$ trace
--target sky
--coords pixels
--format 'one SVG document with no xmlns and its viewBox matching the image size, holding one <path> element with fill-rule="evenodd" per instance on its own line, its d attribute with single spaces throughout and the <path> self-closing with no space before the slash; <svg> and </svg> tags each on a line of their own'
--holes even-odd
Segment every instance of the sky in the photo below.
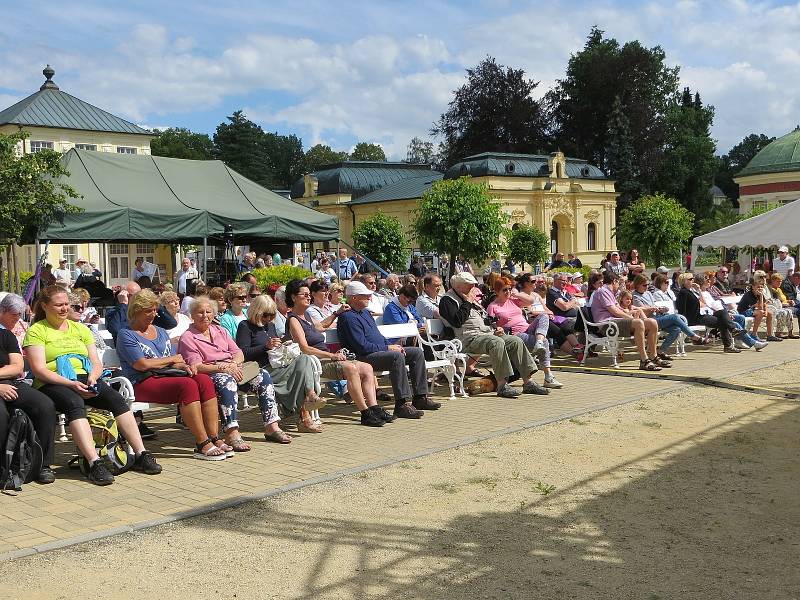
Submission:
<svg viewBox="0 0 800 600">
<path fill-rule="evenodd" d="M 62 90 L 147 128 L 184 127 L 209 134 L 237 109 L 267 130 L 299 135 L 306 149 L 320 142 L 339 150 L 350 150 L 357 141 L 381 143 L 390 159 L 403 159 L 412 136 L 425 138 L 465 78 L 465 70 L 491 54 L 500 64 L 524 69 L 529 78 L 540 82 L 535 94 L 543 95 L 565 72 L 570 55 L 581 49 L 593 24 L 622 43 L 636 39 L 649 47 L 661 45 L 670 65 L 680 65 L 681 84 L 689 87 L 717 110 L 712 134 L 721 155 L 751 132 L 782 136 L 800 123 L 800 2 L 730 0 L 650 2 L 619 0 L 525 2 L 508 0 L 400 1 L 215 1 L 83 0 L 37 1 L 0 0 L 0 110 L 36 91 L 44 79 L 40 72 L 48 62 L 57 71 L 54 80 Z"/>
</svg>

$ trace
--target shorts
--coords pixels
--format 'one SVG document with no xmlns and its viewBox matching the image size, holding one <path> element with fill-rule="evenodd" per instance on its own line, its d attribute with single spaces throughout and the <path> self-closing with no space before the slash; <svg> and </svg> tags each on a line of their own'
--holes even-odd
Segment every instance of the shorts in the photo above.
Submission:
<svg viewBox="0 0 800 600">
<path fill-rule="evenodd" d="M 325 379 L 337 381 L 346 379 L 344 372 L 344 364 L 347 362 L 356 362 L 354 361 L 329 361 L 325 362 L 322 362 L 322 372 L 321 377 Z"/>
</svg>

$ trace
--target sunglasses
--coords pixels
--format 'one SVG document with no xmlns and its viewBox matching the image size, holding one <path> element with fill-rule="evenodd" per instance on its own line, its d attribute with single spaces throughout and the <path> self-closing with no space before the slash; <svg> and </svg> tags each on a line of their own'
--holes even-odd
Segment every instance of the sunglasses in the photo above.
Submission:
<svg viewBox="0 0 800 600">
<path fill-rule="evenodd" d="M 250 293 L 249 296 L 251 298 L 255 298 L 261 295 L 260 293 Z"/>
<path fill-rule="evenodd" d="M 82 312 L 83 310 L 83 306 L 79 305 L 71 305 L 71 307 L 74 311 L 78 312 Z"/>
<path fill-rule="evenodd" d="M 247 300 L 248 296 L 246 295 L 242 295 L 244 296 L 235 296 L 234 299 L 239 299 L 237 300 L 243 301 Z"/>
<path fill-rule="evenodd" d="M 311 296 L 310 292 L 303 292 L 296 295 L 299 297 L 311 297 Z"/>
</svg>

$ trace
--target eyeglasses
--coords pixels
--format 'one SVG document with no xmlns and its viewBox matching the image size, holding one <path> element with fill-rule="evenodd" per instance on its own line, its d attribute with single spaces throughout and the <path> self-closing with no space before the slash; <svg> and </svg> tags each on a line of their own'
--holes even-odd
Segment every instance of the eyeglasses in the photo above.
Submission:
<svg viewBox="0 0 800 600">
<path fill-rule="evenodd" d="M 691 276 L 689 277 L 685 277 L 685 280 L 692 280 L 695 278 Z"/>
<path fill-rule="evenodd" d="M 265 312 L 263 313 L 262 314 L 262 318 L 266 318 L 273 319 L 275 316 L 275 312 Z"/>
<path fill-rule="evenodd" d="M 365 284 L 367 286 L 374 286 L 376 285 L 375 281 L 366 281 Z"/>
<path fill-rule="evenodd" d="M 296 294 L 299 297 L 311 297 L 311 296 L 310 292 L 304 292 Z"/>
<path fill-rule="evenodd" d="M 243 301 L 247 300 L 248 296 L 247 295 L 243 295 L 241 296 L 236 296 L 233 298 L 241 301 Z"/>
<path fill-rule="evenodd" d="M 71 305 L 71 308 L 77 312 L 82 312 L 83 310 L 83 306 L 79 305 Z"/>
<path fill-rule="evenodd" d="M 260 293 L 250 293 L 249 296 L 251 298 L 255 298 L 261 295 Z"/>
<path fill-rule="evenodd" d="M 730 271 L 726 270 L 720 270 L 719 272 L 722 274 L 726 274 Z"/>
</svg>

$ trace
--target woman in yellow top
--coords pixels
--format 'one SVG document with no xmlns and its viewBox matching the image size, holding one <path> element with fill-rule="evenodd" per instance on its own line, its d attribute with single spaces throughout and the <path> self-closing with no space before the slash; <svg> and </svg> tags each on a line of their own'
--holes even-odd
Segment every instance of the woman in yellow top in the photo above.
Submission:
<svg viewBox="0 0 800 600">
<path fill-rule="evenodd" d="M 776 327 L 776 335 L 790 339 L 800 339 L 800 336 L 794 334 L 793 329 L 794 302 L 788 300 L 781 286 L 783 279 L 781 273 L 774 272 L 769 276 L 768 287 L 773 299 L 781 303 L 781 318 L 777 319 L 778 323 Z M 779 334 L 785 324 L 788 333 L 784 337 Z"/>
<path fill-rule="evenodd" d="M 59 286 L 48 286 L 39 292 L 34 309 L 34 324 L 29 328 L 23 343 L 35 380 L 33 385 L 52 400 L 58 412 L 64 414 L 78 449 L 90 464 L 88 479 L 98 485 L 110 485 L 115 479 L 98 456 L 86 414 L 85 404 L 112 412 L 122 433 L 136 454 L 133 469 L 148 474 L 159 474 L 161 469 L 152 454 L 146 451 L 133 415 L 123 397 L 100 379 L 103 369 L 91 332 L 85 325 L 68 319 L 70 306 L 67 292 Z"/>
</svg>

